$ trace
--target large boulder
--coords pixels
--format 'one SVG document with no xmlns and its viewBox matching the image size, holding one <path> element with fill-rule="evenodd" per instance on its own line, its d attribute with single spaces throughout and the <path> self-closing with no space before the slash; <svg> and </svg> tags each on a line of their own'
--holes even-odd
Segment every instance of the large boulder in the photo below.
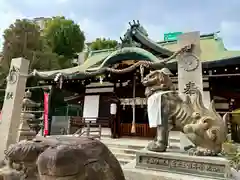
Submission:
<svg viewBox="0 0 240 180">
<path fill-rule="evenodd" d="M 125 180 L 124 174 L 118 161 L 108 148 L 102 143 L 96 139 L 81 137 L 71 137 L 51 137 L 47 138 L 39 137 L 37 139 L 29 141 L 21 141 L 12 145 L 5 151 L 6 159 L 8 160 L 7 164 L 3 163 L 0 168 L 0 179 L 18 180 L 23 179 L 33 180 L 37 179 L 44 180 L 112 180 Z"/>
<path fill-rule="evenodd" d="M 41 179 L 46 180 L 58 180 L 56 179 L 66 180 L 70 179 L 81 180 L 125 180 L 121 167 L 119 163 L 115 157 L 111 152 L 104 144 L 99 141 L 94 139 L 86 138 L 65 137 L 57 139 L 56 145 L 52 140 L 52 145 L 39 155 L 37 162 L 38 170 Z"/>
</svg>

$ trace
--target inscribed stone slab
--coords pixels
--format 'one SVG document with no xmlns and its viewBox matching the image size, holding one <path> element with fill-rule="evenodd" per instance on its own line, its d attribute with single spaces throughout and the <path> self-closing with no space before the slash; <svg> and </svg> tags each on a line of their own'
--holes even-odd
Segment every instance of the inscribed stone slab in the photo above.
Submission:
<svg viewBox="0 0 240 180">
<path fill-rule="evenodd" d="M 0 158 L 3 159 L 4 157 L 4 150 L 11 144 L 16 143 L 17 139 L 18 132 L 18 128 L 20 123 L 21 106 L 24 95 L 26 85 L 26 81 L 28 72 L 29 61 L 25 59 L 21 58 L 14 58 L 16 59 L 12 59 L 12 60 L 9 73 L 7 86 L 6 89 L 4 102 L 2 110 L 2 117 L 0 125 L 0 135 L 1 139 L 0 154 Z M 26 76 L 21 76 L 24 75 Z"/>
</svg>

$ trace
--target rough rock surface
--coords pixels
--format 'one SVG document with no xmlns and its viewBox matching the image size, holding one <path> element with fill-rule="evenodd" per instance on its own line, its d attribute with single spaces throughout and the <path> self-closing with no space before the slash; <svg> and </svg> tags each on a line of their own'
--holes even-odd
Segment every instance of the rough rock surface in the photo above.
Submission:
<svg viewBox="0 0 240 180">
<path fill-rule="evenodd" d="M 38 169 L 39 175 L 40 173 L 40 178 L 46 180 L 61 179 L 92 180 L 125 180 L 120 164 L 114 156 L 104 144 L 97 140 L 86 138 L 73 138 L 68 140 L 58 139 L 61 143 L 59 144 L 53 145 L 40 154 L 37 161 Z"/>
<path fill-rule="evenodd" d="M 48 138 L 42 138 L 30 141 L 22 141 L 10 146 L 8 150 L 5 152 L 8 165 L 2 168 L 0 172 L 0 180 L 1 180 L 1 175 L 4 177 L 9 177 L 9 180 L 22 179 L 58 180 L 125 180 L 123 172 L 119 163 L 115 157 L 105 145 L 99 141 L 94 139 L 82 137 L 63 137 L 57 138 L 52 137 Z M 21 165 L 22 168 L 15 169 L 16 165 Z M 13 174 L 15 178 L 10 178 L 9 174 Z"/>
</svg>

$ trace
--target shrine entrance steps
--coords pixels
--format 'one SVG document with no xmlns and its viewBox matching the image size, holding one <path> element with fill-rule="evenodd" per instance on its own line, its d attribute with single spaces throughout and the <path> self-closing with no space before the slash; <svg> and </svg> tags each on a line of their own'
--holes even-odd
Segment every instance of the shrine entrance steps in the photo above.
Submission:
<svg viewBox="0 0 240 180">
<path fill-rule="evenodd" d="M 109 128 L 102 128 L 100 141 L 104 143 L 111 151 L 119 161 L 122 166 L 123 166 L 135 160 L 136 158 L 136 152 L 142 149 L 144 149 L 151 139 L 149 139 L 138 137 L 130 136 L 132 137 L 124 137 L 117 139 L 112 139 L 111 137 L 111 133 Z M 171 131 L 173 132 L 170 132 L 169 144 L 169 148 L 172 149 L 180 149 L 180 132 L 176 131 Z M 94 137 L 95 133 L 97 136 L 98 132 L 93 132 L 89 135 Z M 73 136 L 71 135 L 61 135 L 64 136 Z M 86 134 L 81 135 L 86 137 Z M 93 127 L 90 129 L 94 131 Z"/>
<path fill-rule="evenodd" d="M 118 160 L 123 167 L 127 164 L 135 160 L 136 156 L 136 152 L 140 150 L 145 148 L 147 144 L 152 140 L 148 139 L 133 137 L 124 137 L 117 139 L 113 139 L 109 137 L 111 136 L 102 136 L 101 141 L 102 142 L 106 145 L 108 146 L 108 147 Z M 180 149 L 180 141 L 179 132 L 174 132 L 174 131 L 170 133 L 170 138 L 169 142 L 170 144 L 169 148 L 172 149 Z"/>
<path fill-rule="evenodd" d="M 145 144 L 141 141 L 137 141 L 141 143 L 138 143 L 134 142 L 134 143 L 130 140 L 126 138 L 116 139 L 106 138 L 102 138 L 101 141 L 102 142 L 106 145 L 115 156 L 118 160 L 119 162 L 122 166 L 129 163 L 136 158 L 136 152 L 139 150 L 143 149 L 145 146 Z"/>
</svg>

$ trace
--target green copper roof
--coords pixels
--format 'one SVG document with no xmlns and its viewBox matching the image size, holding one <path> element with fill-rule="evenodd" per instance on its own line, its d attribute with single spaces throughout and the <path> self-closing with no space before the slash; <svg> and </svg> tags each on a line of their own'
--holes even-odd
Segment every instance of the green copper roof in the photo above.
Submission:
<svg viewBox="0 0 240 180">
<path fill-rule="evenodd" d="M 125 47 L 112 52 L 111 51 L 101 52 L 91 56 L 81 65 L 71 68 L 59 70 L 49 71 L 39 72 L 35 70 L 33 74 L 42 78 L 45 78 L 54 77 L 56 74 L 61 73 L 67 76 L 75 76 L 76 74 L 80 74 L 84 75 L 86 71 L 95 71 L 108 66 L 111 64 L 115 64 L 122 61 L 123 60 L 145 60 L 153 62 L 155 62 L 159 61 L 159 59 L 151 53 L 141 48 L 135 47 Z"/>
<path fill-rule="evenodd" d="M 92 71 L 105 67 L 109 66 L 108 65 L 117 63 L 122 60 L 122 56 L 124 55 L 125 56 L 130 55 L 124 60 L 129 60 L 131 56 L 133 57 L 135 55 L 139 55 L 138 59 L 131 59 L 134 60 L 147 60 L 152 62 L 156 62 L 160 60 L 159 59 L 151 53 L 148 51 L 147 51 L 144 49 L 136 47 L 125 47 L 112 52 L 112 53 L 108 55 L 98 67 L 89 69 L 88 70 Z M 121 56 L 119 60 L 119 58 L 116 58 L 120 56 Z"/>
<path fill-rule="evenodd" d="M 134 33 L 134 36 L 136 36 L 138 40 L 139 41 L 146 46 L 152 49 L 160 54 L 162 54 L 166 56 L 170 56 L 175 52 L 171 50 L 166 48 L 163 46 L 162 46 L 156 42 L 155 42 L 146 36 L 144 36 L 144 34 L 140 32 L 137 29 Z"/>
<path fill-rule="evenodd" d="M 112 51 L 106 50 L 107 51 L 98 52 L 98 53 L 96 52 L 88 57 L 83 64 L 79 66 L 79 70 L 83 70 L 83 71 L 95 65 L 100 63 L 107 57 L 112 53 Z"/>
<path fill-rule="evenodd" d="M 201 55 L 201 60 L 204 61 L 210 61 L 219 60 L 240 56 L 240 51 L 228 51 L 224 46 L 223 40 L 219 37 L 217 37 L 216 33 L 211 33 L 213 34 L 201 35 L 200 39 Z M 177 51 L 179 48 L 179 47 L 176 40 L 167 42 L 165 41 L 157 43 L 168 49 L 173 51 Z"/>
<path fill-rule="evenodd" d="M 42 78 L 54 78 L 57 73 L 61 73 L 69 77 L 77 77 L 81 76 L 83 78 L 85 77 L 86 71 L 96 71 L 125 60 L 148 60 L 146 61 L 156 62 L 163 58 L 171 56 L 173 53 L 180 49 L 178 45 L 176 40 L 172 41 L 155 42 L 150 39 L 146 31 L 139 23 L 134 21 L 133 25 L 130 22 L 130 27 L 121 39 L 122 41 L 122 47 L 115 49 L 100 50 L 96 51 L 91 51 L 89 56 L 82 65 L 75 67 L 66 69 L 51 71 L 42 72 L 34 71 L 33 74 Z M 217 60 L 221 60 L 240 56 L 240 51 L 229 51 L 225 49 L 222 39 L 219 36 L 218 38 L 216 33 L 211 33 L 213 34 L 201 35 L 200 40 L 200 44 L 202 52 L 201 55 L 201 60 L 208 63 L 211 63 Z M 146 47 L 148 50 L 138 47 L 139 45 L 142 47 Z M 175 62 L 177 60 L 171 60 L 169 63 Z"/>
</svg>

